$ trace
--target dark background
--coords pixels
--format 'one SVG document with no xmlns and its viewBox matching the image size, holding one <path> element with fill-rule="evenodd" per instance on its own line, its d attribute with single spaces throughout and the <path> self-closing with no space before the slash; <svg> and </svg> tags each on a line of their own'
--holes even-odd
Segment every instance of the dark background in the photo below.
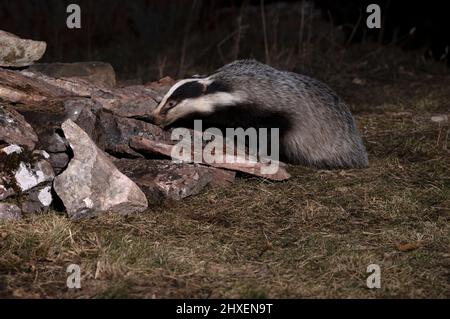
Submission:
<svg viewBox="0 0 450 319">
<path fill-rule="evenodd" d="M 448 15 L 444 1 L 425 1 L 415 2 L 396 0 L 361 1 L 355 0 L 315 0 L 302 7 L 302 1 L 249 1 L 227 0 L 214 1 L 200 0 L 185 1 L 139 0 L 128 1 L 106 0 L 88 1 L 44 0 L 21 0 L 9 1 L 1 0 L 0 5 L 0 28 L 26 38 L 45 40 L 48 46 L 43 62 L 63 62 L 97 60 L 110 62 L 117 71 L 119 78 L 150 80 L 166 75 L 181 77 L 194 73 L 207 72 L 237 58 L 253 57 L 274 65 L 308 73 L 320 72 L 321 68 L 329 67 L 345 61 L 330 63 L 334 52 L 357 47 L 354 56 L 367 54 L 372 50 L 387 46 L 410 52 L 419 58 L 449 62 L 447 51 L 450 43 L 450 31 Z M 378 3 L 382 9 L 383 26 L 381 30 L 369 30 L 365 24 L 367 16 L 365 9 L 369 3 Z M 71 2 L 81 5 L 82 29 L 67 29 L 66 24 L 66 8 Z M 322 56 L 321 61 L 315 61 L 317 56 Z M 416 32 L 410 33 L 414 27 Z"/>
</svg>

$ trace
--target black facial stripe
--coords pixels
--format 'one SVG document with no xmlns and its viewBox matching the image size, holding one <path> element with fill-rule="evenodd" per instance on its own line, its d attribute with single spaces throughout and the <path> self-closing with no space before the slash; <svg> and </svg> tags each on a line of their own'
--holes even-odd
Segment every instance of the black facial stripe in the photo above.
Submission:
<svg viewBox="0 0 450 319">
<path fill-rule="evenodd" d="M 174 100 L 181 100 L 189 98 L 193 98 L 200 97 L 204 92 L 204 85 L 196 81 L 192 81 L 194 82 L 189 82 L 182 85 L 175 90 L 172 94 L 169 99 Z"/>
<path fill-rule="evenodd" d="M 203 84 L 196 81 L 192 81 L 184 84 L 177 88 L 169 97 L 165 105 L 161 111 L 162 114 L 167 114 L 168 111 L 174 107 L 181 101 L 185 99 L 191 98 L 195 98 L 199 97 L 203 95 L 212 94 L 220 92 L 232 92 L 231 88 L 226 84 L 222 82 L 218 81 L 214 81 L 207 86 L 207 87 Z"/>
</svg>

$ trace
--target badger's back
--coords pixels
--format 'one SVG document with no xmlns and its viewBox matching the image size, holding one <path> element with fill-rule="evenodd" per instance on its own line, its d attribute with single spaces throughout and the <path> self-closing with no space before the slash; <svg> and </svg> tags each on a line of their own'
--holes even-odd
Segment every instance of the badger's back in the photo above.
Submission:
<svg viewBox="0 0 450 319">
<path fill-rule="evenodd" d="M 306 76 L 291 72 L 281 71 L 253 60 L 239 60 L 224 66 L 210 77 L 232 91 L 238 91 L 245 96 L 248 101 L 241 113 L 233 112 L 239 121 L 239 116 L 254 118 L 256 127 L 265 114 L 278 120 L 274 126 L 280 126 L 281 138 L 280 150 L 288 162 L 323 168 L 358 168 L 367 167 L 368 163 L 367 153 L 357 129 L 354 119 L 345 103 L 326 85 L 319 81 Z M 253 112 L 259 116 L 252 116 Z"/>
</svg>

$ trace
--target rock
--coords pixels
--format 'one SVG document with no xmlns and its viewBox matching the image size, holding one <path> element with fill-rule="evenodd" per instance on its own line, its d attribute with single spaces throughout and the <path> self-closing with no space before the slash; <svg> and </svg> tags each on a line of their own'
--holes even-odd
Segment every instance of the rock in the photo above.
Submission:
<svg viewBox="0 0 450 319">
<path fill-rule="evenodd" d="M 70 98 L 60 103 L 51 106 L 47 105 L 19 108 L 19 111 L 31 125 L 39 137 L 38 148 L 51 153 L 65 152 L 67 149 L 67 142 L 64 137 L 61 130 L 61 125 L 65 120 L 70 119 L 75 122 L 93 138 L 96 122 L 96 116 L 94 113 L 100 108 L 93 102 L 86 98 Z"/>
<path fill-rule="evenodd" d="M 65 171 L 56 177 L 54 181 L 54 189 L 56 193 L 62 201 L 70 217 L 75 218 L 93 216 L 102 212 L 115 212 L 121 214 L 128 214 L 136 212 L 141 212 L 146 209 L 148 204 L 145 195 L 136 184 L 118 170 L 114 165 L 107 155 L 102 152 L 82 129 L 71 120 L 67 120 L 62 125 L 62 129 L 69 143 L 74 155 Z"/>
<path fill-rule="evenodd" d="M 97 141 L 96 139 L 97 144 L 102 150 L 119 157 L 138 158 L 143 156 L 129 147 L 129 141 L 132 136 L 142 136 L 148 139 L 157 140 L 165 140 L 170 138 L 169 132 L 163 130 L 157 126 L 149 123 L 134 119 L 120 117 L 106 111 L 98 111 L 98 118 L 96 135 Z"/>
<path fill-rule="evenodd" d="M 50 153 L 49 156 L 49 162 L 53 168 L 53 169 L 56 175 L 62 172 L 67 166 L 70 160 L 69 156 L 68 154 L 64 152 L 59 152 L 61 153 Z"/>
<path fill-rule="evenodd" d="M 102 107 L 89 99 L 83 98 L 75 98 L 64 101 L 64 107 L 66 114 L 66 119 L 70 119 L 83 129 L 89 136 L 89 137 L 94 138 L 97 118 L 96 114 Z"/>
<path fill-rule="evenodd" d="M 290 178 L 290 174 L 286 170 L 286 163 L 275 161 L 260 161 L 253 156 L 250 161 L 246 159 L 246 154 L 230 154 L 224 153 L 220 161 L 208 162 L 204 160 L 203 149 L 197 149 L 192 146 L 194 140 L 185 141 L 181 140 L 179 145 L 170 144 L 165 141 L 155 141 L 138 136 L 130 137 L 130 147 L 137 151 L 149 154 L 165 156 L 177 161 L 192 162 L 197 161 L 194 159 L 200 159 L 200 163 L 214 167 L 230 170 L 238 171 L 257 176 L 266 178 L 271 180 L 282 181 Z M 218 137 L 220 136 L 215 136 L 214 142 L 209 142 L 215 144 L 217 148 L 226 146 L 227 141 Z M 198 140 L 198 136 L 199 132 L 192 131 L 193 138 Z M 184 149 L 192 151 L 181 154 L 180 151 Z M 236 153 L 236 149 L 233 151 Z"/>
<path fill-rule="evenodd" d="M 51 193 L 51 185 L 46 185 L 42 187 L 37 187 L 26 194 L 21 200 L 21 209 L 24 214 L 33 214 L 46 212 L 50 206 L 53 201 L 53 196 Z"/>
<path fill-rule="evenodd" d="M 136 118 L 151 119 L 153 110 L 158 106 L 156 100 L 159 95 L 155 90 L 144 86 L 132 86 L 128 87 L 120 88 L 110 91 L 105 91 L 99 90 L 92 93 L 92 100 L 100 105 L 104 108 L 120 116 Z"/>
<path fill-rule="evenodd" d="M 17 185 L 22 192 L 29 190 L 42 183 L 52 181 L 55 177 L 53 169 L 49 162 L 45 160 L 41 160 L 33 163 L 20 162 L 19 166 L 14 175 L 16 185 Z"/>
<path fill-rule="evenodd" d="M 102 89 L 82 78 L 54 78 L 38 72 L 32 72 L 27 69 L 15 73 L 16 79 L 10 82 L 10 85 L 17 83 L 17 78 L 21 78 L 27 82 L 31 89 L 48 100 L 55 97 L 90 97 L 94 91 Z M 103 90 L 108 90 L 107 88 L 103 88 Z M 52 89 L 52 93 L 48 91 Z M 23 88 L 20 85 L 19 88 Z"/>
<path fill-rule="evenodd" d="M 157 81 L 151 82 L 144 85 L 154 90 L 157 94 L 155 98 L 155 100 L 159 103 L 162 99 L 164 96 L 169 90 L 176 82 L 175 80 L 168 76 L 165 77 Z"/>
<path fill-rule="evenodd" d="M 33 213 L 45 211 L 52 202 L 51 187 L 51 183 L 54 177 L 53 170 L 47 159 L 51 158 L 47 152 L 40 150 L 31 151 L 22 149 L 16 145 L 10 145 L 0 150 L 0 201 L 12 196 L 19 195 L 20 205 L 23 213 Z"/>
<path fill-rule="evenodd" d="M 47 104 L 53 104 L 64 99 L 76 97 L 90 97 L 94 91 L 100 90 L 92 84 L 82 79 L 74 78 L 69 79 L 65 78 L 60 79 L 49 77 L 43 74 L 26 71 L 15 71 L 0 68 L 0 99 L 8 102 L 25 104 L 29 106 Z"/>
<path fill-rule="evenodd" d="M 54 78 L 75 78 L 82 79 L 99 87 L 108 88 L 113 88 L 116 84 L 116 76 L 113 68 L 109 63 L 101 62 L 77 62 L 75 63 L 40 63 L 32 65 L 28 69 L 29 72 L 38 72 Z"/>
<path fill-rule="evenodd" d="M 194 164 L 185 164 L 175 163 L 169 160 L 124 159 L 117 159 L 114 162 L 118 169 L 133 180 L 144 192 L 149 199 L 154 202 L 159 202 L 167 200 L 179 200 L 186 197 L 197 194 L 208 185 L 227 185 L 233 182 L 235 174 L 234 172 L 226 171 Z"/>
<path fill-rule="evenodd" d="M 4 105 L 0 104 L 0 141 L 2 141 L 11 144 L 16 144 L 21 146 L 25 146 L 30 150 L 34 149 L 35 145 L 38 141 L 38 138 L 31 125 L 27 122 L 23 116 L 16 111 Z"/>
<path fill-rule="evenodd" d="M 0 149 L 0 153 L 1 152 L 7 155 L 10 155 L 14 153 L 19 154 L 23 152 L 23 148 L 15 144 L 11 144 L 11 145 L 6 146 Z"/>
<path fill-rule="evenodd" d="M 23 193 L 43 183 L 52 181 L 54 177 L 54 173 L 50 163 L 46 160 L 49 156 L 46 152 L 38 151 L 32 152 L 28 150 L 18 150 L 14 152 L 6 152 L 4 147 L 0 152 L 0 200 L 19 193 Z M 11 149 L 11 146 L 10 146 L 5 149 Z"/>
<path fill-rule="evenodd" d="M 16 148 L 17 145 L 13 144 L 0 149 L 0 200 L 3 200 L 15 194 L 14 186 L 16 188 L 14 177 L 13 177 L 15 169 L 18 167 L 18 159 L 20 155 L 24 150 L 21 148 Z"/>
<path fill-rule="evenodd" d="M 31 65 L 35 61 L 39 60 L 45 52 L 46 48 L 46 43 L 41 41 L 37 41 L 22 39 L 13 34 L 0 30 L 0 66 L 5 67 L 21 67 Z"/>
<path fill-rule="evenodd" d="M 2 179 L 4 178 L 1 175 L 0 180 L 0 200 L 3 200 L 15 194 L 14 190 L 6 185 L 6 181 Z"/>
<path fill-rule="evenodd" d="M 21 211 L 19 207 L 13 204 L 5 203 L 0 203 L 0 220 L 17 220 L 21 218 Z"/>
<path fill-rule="evenodd" d="M 121 88 L 131 86 L 142 85 L 143 83 L 142 79 L 138 78 L 133 78 L 135 79 L 125 79 L 119 80 L 116 82 L 116 86 L 117 88 Z"/>
<path fill-rule="evenodd" d="M 32 152 L 32 154 L 41 156 L 43 158 L 47 160 L 51 157 L 50 156 L 45 150 L 36 150 Z"/>
<path fill-rule="evenodd" d="M 39 147 L 51 153 L 65 152 L 67 150 L 68 144 L 66 140 L 59 132 L 58 127 L 54 127 L 48 126 L 50 127 L 44 127 L 39 130 L 40 140 Z"/>
</svg>

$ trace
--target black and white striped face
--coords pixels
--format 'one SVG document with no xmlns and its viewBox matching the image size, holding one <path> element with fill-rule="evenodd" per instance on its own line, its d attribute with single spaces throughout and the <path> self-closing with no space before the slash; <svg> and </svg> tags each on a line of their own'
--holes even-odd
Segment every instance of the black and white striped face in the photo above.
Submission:
<svg viewBox="0 0 450 319">
<path fill-rule="evenodd" d="M 164 127 L 173 123 L 178 120 L 193 114 L 210 114 L 214 112 L 217 107 L 236 104 L 244 100 L 242 93 L 237 92 L 233 92 L 227 87 L 209 78 L 192 78 L 179 81 L 172 86 L 153 113 L 155 123 Z"/>
</svg>

